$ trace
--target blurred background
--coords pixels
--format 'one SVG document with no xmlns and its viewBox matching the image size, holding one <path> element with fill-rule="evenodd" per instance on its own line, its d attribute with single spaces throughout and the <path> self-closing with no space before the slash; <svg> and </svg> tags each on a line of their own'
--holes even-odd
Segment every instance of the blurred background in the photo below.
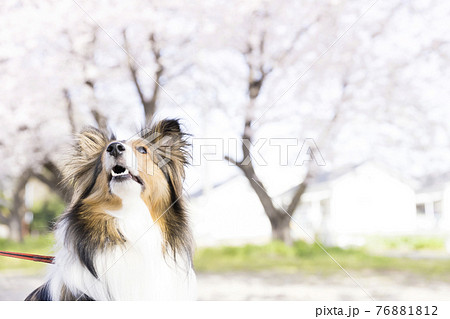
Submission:
<svg viewBox="0 0 450 319">
<path fill-rule="evenodd" d="M 197 250 L 195 258 L 201 300 L 365 300 L 450 300 L 450 36 L 449 31 L 450 2 L 425 0 L 359 1 L 354 0 L 206 1 L 112 1 L 57 0 L 27 1 L 12 0 L 0 3 L 0 249 L 52 255 L 54 241 L 50 231 L 71 195 L 60 187 L 60 158 L 71 143 L 73 134 L 90 125 L 115 132 L 120 139 L 130 138 L 149 121 L 177 116 L 191 135 L 193 159 L 185 180 Z M 0 257 L 0 300 L 21 300 L 45 279 L 44 265 Z"/>
</svg>

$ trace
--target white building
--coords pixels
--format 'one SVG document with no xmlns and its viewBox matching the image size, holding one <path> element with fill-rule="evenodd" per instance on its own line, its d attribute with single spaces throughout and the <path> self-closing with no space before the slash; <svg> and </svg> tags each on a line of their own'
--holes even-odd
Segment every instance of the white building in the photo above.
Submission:
<svg viewBox="0 0 450 319">
<path fill-rule="evenodd" d="M 385 236 L 411 234 L 415 232 L 417 227 L 415 192 L 412 183 L 403 179 L 382 165 L 370 161 L 360 164 L 320 175 L 310 184 L 302 198 L 301 204 L 292 217 L 301 225 L 303 229 L 293 224 L 292 229 L 294 237 L 307 239 L 316 237 L 326 244 L 343 246 L 364 244 L 367 236 Z M 295 189 L 286 192 L 279 197 L 286 203 L 291 198 Z"/>
<path fill-rule="evenodd" d="M 443 212 L 444 190 L 449 186 L 442 185 L 436 186 L 427 187 L 417 191 L 416 198 L 416 204 L 417 220 L 418 230 L 426 232 L 431 229 L 438 230 L 442 229 L 444 225 L 442 222 Z M 446 205 L 449 206 L 449 198 L 447 198 Z M 450 207 L 447 207 L 448 210 Z"/>
<path fill-rule="evenodd" d="M 450 182 L 443 187 L 430 188 L 415 193 L 416 184 L 400 176 L 395 172 L 380 164 L 370 161 L 319 175 L 310 184 L 293 216 L 297 223 L 291 223 L 292 237 L 309 240 L 316 238 L 328 245 L 349 246 L 364 244 L 368 236 L 394 236 L 424 234 L 434 235 L 444 233 L 450 223 Z M 191 203 L 192 220 L 196 239 L 199 245 L 238 244 L 249 242 L 262 242 L 270 240 L 271 230 L 270 224 L 257 197 L 244 176 L 236 176 L 225 182 L 212 188 L 205 194 L 201 192 L 192 196 Z M 287 205 L 296 189 L 291 189 L 274 198 L 277 204 Z"/>
<path fill-rule="evenodd" d="M 416 199 L 417 215 L 419 230 L 426 232 L 431 230 L 435 233 L 440 233 L 450 235 L 450 180 L 449 176 L 441 176 L 428 183 L 428 185 L 417 191 Z M 450 241 L 448 245 L 450 249 Z"/>
</svg>

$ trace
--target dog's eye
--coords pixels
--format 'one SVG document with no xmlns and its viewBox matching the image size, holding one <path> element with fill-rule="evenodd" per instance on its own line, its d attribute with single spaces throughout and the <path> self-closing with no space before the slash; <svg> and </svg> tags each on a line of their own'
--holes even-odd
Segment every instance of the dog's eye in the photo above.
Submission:
<svg viewBox="0 0 450 319">
<path fill-rule="evenodd" d="M 147 149 L 145 147 L 141 146 L 136 148 L 138 152 L 140 152 L 142 154 L 147 154 Z"/>
</svg>

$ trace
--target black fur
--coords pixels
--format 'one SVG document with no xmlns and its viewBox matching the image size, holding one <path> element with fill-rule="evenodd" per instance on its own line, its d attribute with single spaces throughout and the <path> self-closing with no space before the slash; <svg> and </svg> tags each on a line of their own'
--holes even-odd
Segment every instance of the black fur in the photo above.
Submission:
<svg viewBox="0 0 450 319">
<path fill-rule="evenodd" d="M 88 197 L 92 191 L 96 183 L 98 177 L 102 170 L 102 166 L 101 157 L 99 157 L 96 161 L 92 181 L 88 188 L 84 190 L 79 200 L 79 202 Z"/>
<path fill-rule="evenodd" d="M 53 301 L 51 297 L 49 286 L 49 283 L 47 283 L 43 285 L 34 290 L 31 294 L 26 297 L 25 301 Z M 73 295 L 66 287 L 63 287 L 62 292 L 61 299 L 64 301 L 93 301 L 95 300 L 85 294 L 83 294 L 79 296 L 78 297 Z"/>
<path fill-rule="evenodd" d="M 52 301 L 48 285 L 48 283 L 47 283 L 43 285 L 34 290 L 31 294 L 26 297 L 25 301 Z"/>
<path fill-rule="evenodd" d="M 98 177 L 102 170 L 102 164 L 100 156 L 96 162 L 92 181 L 88 188 L 84 191 L 79 199 L 69 211 L 62 216 L 61 221 L 65 221 L 67 223 L 68 227 L 66 235 L 66 242 L 75 242 L 75 248 L 78 256 L 81 262 L 91 273 L 95 278 L 99 278 L 93 262 L 97 248 L 96 241 L 90 240 L 86 240 L 82 237 L 86 235 L 84 231 L 84 224 L 86 221 L 82 219 L 80 215 L 82 208 L 82 201 L 89 196 L 94 187 Z"/>
<path fill-rule="evenodd" d="M 94 277 L 98 279 L 98 275 L 95 268 L 94 263 L 94 259 L 96 251 L 98 247 L 95 241 L 90 240 L 86 240 L 82 237 L 86 235 L 84 229 L 84 221 L 80 217 L 81 207 L 82 205 L 80 200 L 62 219 L 63 220 L 65 219 L 68 224 L 67 233 L 65 234 L 67 243 L 71 243 L 75 242 L 75 249 L 77 253 L 78 257 L 83 265 L 87 268 Z"/>
</svg>

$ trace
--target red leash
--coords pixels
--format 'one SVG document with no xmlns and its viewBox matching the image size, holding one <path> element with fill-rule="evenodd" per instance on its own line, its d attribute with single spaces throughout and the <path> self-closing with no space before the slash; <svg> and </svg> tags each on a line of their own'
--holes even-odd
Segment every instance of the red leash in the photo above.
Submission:
<svg viewBox="0 0 450 319">
<path fill-rule="evenodd" d="M 52 256 L 48 256 L 32 254 L 20 253 L 4 251 L 0 251 L 0 256 L 4 256 L 9 257 L 21 259 L 35 261 L 35 262 L 52 263 L 54 262 L 54 257 Z"/>
</svg>

